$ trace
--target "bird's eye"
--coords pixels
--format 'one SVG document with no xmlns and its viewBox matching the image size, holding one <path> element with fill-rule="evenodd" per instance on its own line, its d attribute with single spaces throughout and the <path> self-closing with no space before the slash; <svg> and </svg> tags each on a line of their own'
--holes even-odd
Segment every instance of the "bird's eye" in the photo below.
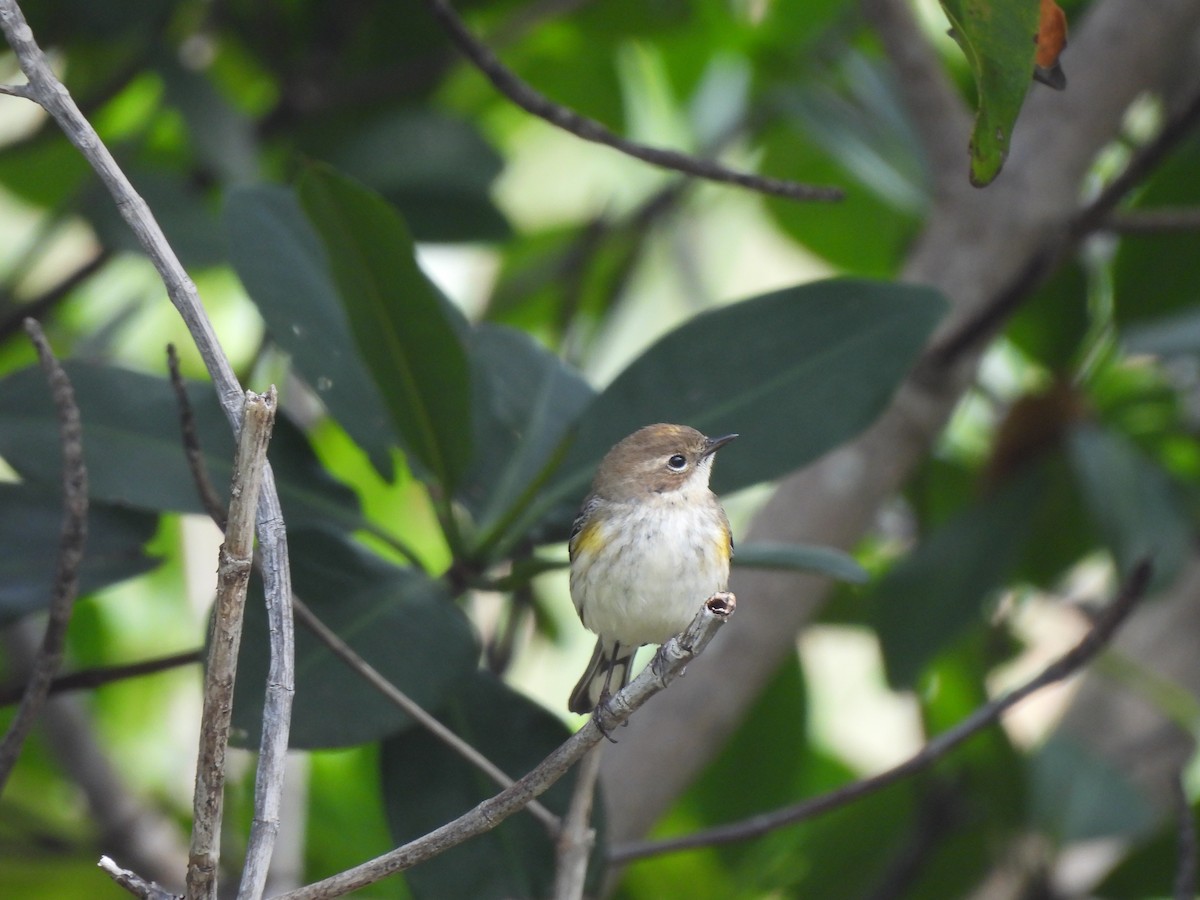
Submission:
<svg viewBox="0 0 1200 900">
<path fill-rule="evenodd" d="M 685 456 L 681 454 L 675 454 L 668 459 L 667 464 L 672 471 L 681 472 L 687 468 L 687 460 Z"/>
</svg>

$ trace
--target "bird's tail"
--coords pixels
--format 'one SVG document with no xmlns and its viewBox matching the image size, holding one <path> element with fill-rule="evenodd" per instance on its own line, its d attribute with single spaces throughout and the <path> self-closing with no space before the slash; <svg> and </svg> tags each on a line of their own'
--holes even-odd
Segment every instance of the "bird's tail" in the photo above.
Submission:
<svg viewBox="0 0 1200 900">
<path fill-rule="evenodd" d="M 597 706 L 604 692 L 615 693 L 629 683 L 632 664 L 637 647 L 627 648 L 618 643 L 607 644 L 602 638 L 597 643 L 591 659 L 580 680 L 570 695 L 569 708 L 572 713 L 587 714 Z"/>
</svg>

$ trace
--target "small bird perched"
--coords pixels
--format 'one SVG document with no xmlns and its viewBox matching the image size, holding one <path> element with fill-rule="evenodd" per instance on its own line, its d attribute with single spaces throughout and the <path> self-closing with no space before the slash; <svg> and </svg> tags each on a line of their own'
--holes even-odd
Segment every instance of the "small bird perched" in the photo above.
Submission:
<svg viewBox="0 0 1200 900">
<path fill-rule="evenodd" d="M 585 714 L 629 682 L 634 654 L 641 645 L 664 642 L 686 629 L 710 595 L 727 588 L 733 545 L 727 515 L 708 486 L 715 452 L 738 436 L 734 434 L 710 439 L 691 427 L 658 423 L 641 428 L 615 445 L 604 457 L 574 525 L 569 543 L 571 597 L 584 625 L 599 636 L 592 659 L 569 700 L 570 711 Z"/>
</svg>

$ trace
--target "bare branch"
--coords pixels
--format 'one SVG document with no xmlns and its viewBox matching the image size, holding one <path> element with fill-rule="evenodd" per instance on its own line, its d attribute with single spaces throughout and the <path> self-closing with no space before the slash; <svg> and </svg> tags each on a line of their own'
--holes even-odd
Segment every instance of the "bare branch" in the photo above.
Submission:
<svg viewBox="0 0 1200 900">
<path fill-rule="evenodd" d="M 157 270 L 171 300 L 185 322 L 212 379 L 226 417 L 236 436 L 240 428 L 244 392 L 215 335 L 196 288 L 169 244 L 156 219 L 51 68 L 15 0 L 0 0 L 0 26 L 28 81 L 31 98 L 44 108 L 90 164 L 112 196 L 117 208 Z M 241 897 L 261 897 L 277 828 L 294 688 L 294 638 L 290 604 L 291 590 L 285 527 L 270 465 L 265 469 L 258 513 L 258 538 L 263 560 L 264 589 L 271 642 L 255 798 L 255 807 Z"/>
<path fill-rule="evenodd" d="M 678 837 L 657 841 L 634 842 L 609 848 L 609 861 L 618 864 L 693 848 L 720 845 L 747 840 L 847 805 L 904 779 L 928 767 L 981 730 L 995 723 L 1004 712 L 1044 687 L 1062 680 L 1082 668 L 1105 646 L 1142 597 L 1149 581 L 1151 565 L 1142 561 L 1132 572 L 1118 594 L 1079 643 L 1049 665 L 1033 679 L 980 707 L 960 723 L 930 740 L 913 756 L 891 769 L 786 807 L 740 821 Z"/>
<path fill-rule="evenodd" d="M 767 194 L 800 201 L 832 202 L 842 199 L 844 193 L 838 188 L 809 185 L 732 170 L 713 161 L 628 140 L 613 133 L 600 123 L 552 101 L 525 82 L 501 62 L 489 48 L 477 40 L 446 0 L 425 0 L 426 5 L 467 59 L 510 101 L 535 116 L 586 141 L 601 144 L 653 165 L 716 182 L 734 185 Z"/>
<path fill-rule="evenodd" d="M 203 657 L 203 650 L 197 649 L 127 664 L 89 668 L 57 676 L 52 680 L 48 692 L 50 696 L 70 691 L 95 688 L 115 682 L 157 673 L 171 669 L 200 662 Z M 24 691 L 24 684 L 9 684 L 0 686 L 0 708 L 18 703 Z"/>
<path fill-rule="evenodd" d="M 591 825 L 592 808 L 600 769 L 600 761 L 604 746 L 598 743 L 584 758 L 577 773 L 570 807 L 565 818 L 564 826 L 557 842 L 557 862 L 554 900 L 578 900 L 582 898 L 586 879 L 588 862 L 595 844 L 595 832 Z"/>
<path fill-rule="evenodd" d="M 1127 235 L 1154 235 L 1184 231 L 1193 231 L 1200 230 L 1200 208 L 1192 207 L 1175 208 L 1162 208 L 1124 210 L 1112 213 L 1103 223 L 1101 230 L 1114 234 Z"/>
<path fill-rule="evenodd" d="M 220 555 L 217 593 L 206 669 L 200 740 L 194 798 L 194 819 L 187 877 L 187 894 L 190 900 L 216 900 L 226 756 L 247 587 L 253 563 L 254 519 L 266 461 L 266 453 L 276 413 L 276 393 L 273 386 L 263 397 L 248 391 L 233 473 L 228 523 Z"/>
<path fill-rule="evenodd" d="M 1100 194 L 1065 223 L 1060 240 L 1048 241 L 1013 278 L 970 318 L 929 350 L 922 364 L 923 369 L 932 365 L 934 371 L 948 367 L 989 337 L 1086 237 L 1103 228 L 1116 207 L 1159 165 L 1166 156 L 1200 121 L 1200 90 L 1168 121 L 1155 138 L 1136 152 L 1125 168 Z"/>
<path fill-rule="evenodd" d="M 31 318 L 24 323 L 50 386 L 59 421 L 62 458 L 63 516 L 56 573 L 49 606 L 49 614 L 43 642 L 31 667 L 26 688 L 16 714 L 0 745 L 0 792 L 2 792 L 27 737 L 47 697 L 51 683 L 62 663 L 66 634 L 78 589 L 79 571 L 87 538 L 88 484 L 83 449 L 80 415 L 70 380 L 54 355 L 38 323 Z"/>
<path fill-rule="evenodd" d="M 450 749 L 502 788 L 510 788 L 516 782 L 486 757 L 435 718 L 380 673 L 312 612 L 300 598 L 293 598 L 293 606 L 298 621 L 347 666 Z M 545 825 L 552 835 L 556 835 L 560 827 L 559 817 L 535 801 L 529 804 L 529 811 Z"/>
<path fill-rule="evenodd" d="M 178 355 L 173 344 L 168 344 L 167 357 L 170 380 L 175 393 L 179 412 L 181 433 L 186 460 L 204 510 L 223 532 L 226 528 L 226 510 L 211 481 L 200 444 L 193 411 L 180 370 Z"/>
<path fill-rule="evenodd" d="M 654 695 L 676 679 L 690 661 L 700 654 L 735 609 L 733 594 L 719 593 L 708 599 L 686 631 L 660 647 L 653 660 L 632 683 L 609 700 L 608 706 L 601 706 L 583 727 L 510 788 L 484 801 L 457 819 L 417 839 L 374 859 L 317 883 L 279 895 L 275 900 L 323 900 L 340 896 L 406 869 L 494 828 L 557 782 L 571 766 Z"/>
<path fill-rule="evenodd" d="M 102 855 L 97 866 L 107 873 L 116 884 L 142 900 L 183 900 L 182 896 L 163 889 L 153 882 L 149 882 L 142 878 L 132 871 L 122 868 L 108 856 Z"/>
</svg>

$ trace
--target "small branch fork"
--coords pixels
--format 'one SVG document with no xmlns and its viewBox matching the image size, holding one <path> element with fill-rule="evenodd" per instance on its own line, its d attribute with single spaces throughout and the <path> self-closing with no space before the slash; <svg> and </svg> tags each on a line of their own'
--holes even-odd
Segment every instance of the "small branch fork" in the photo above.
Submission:
<svg viewBox="0 0 1200 900">
<path fill-rule="evenodd" d="M 536 90 L 503 64 L 490 49 L 476 38 L 446 0 L 424 0 L 425 4 L 466 58 L 511 102 L 535 116 L 586 141 L 601 144 L 653 165 L 710 181 L 733 185 L 767 194 L 799 201 L 833 202 L 843 198 L 844 193 L 838 188 L 809 185 L 732 170 L 715 162 L 676 151 L 653 147 L 623 138 L 613 133 L 598 122 L 552 101 Z"/>
<path fill-rule="evenodd" d="M 32 319 L 26 319 L 25 328 L 35 348 L 49 384 L 58 415 L 63 462 L 62 479 L 64 509 L 57 566 L 46 629 L 42 644 L 33 662 L 25 690 L 16 714 L 0 744 L 0 794 L 3 789 L 20 753 L 22 747 L 47 698 L 53 680 L 62 662 L 66 635 L 78 589 L 79 573 L 87 537 L 88 483 L 84 458 L 80 414 L 70 380 L 54 355 L 38 323 Z"/>
<path fill-rule="evenodd" d="M 701 653 L 715 634 L 734 612 L 735 600 L 731 593 L 719 593 L 709 599 L 686 630 L 660 647 L 654 659 L 633 682 L 603 705 L 584 726 L 511 787 L 484 801 L 457 819 L 388 853 L 317 883 L 279 895 L 275 900 L 325 900 L 343 895 L 413 866 L 494 828 L 553 785 L 581 758 L 604 739 L 604 735 L 625 722 L 634 711 L 678 677 L 689 662 Z"/>
<path fill-rule="evenodd" d="M 1075 673 L 1089 662 L 1105 647 L 1145 593 L 1151 573 L 1150 563 L 1143 561 L 1134 568 L 1116 596 L 1077 645 L 1049 665 L 1033 679 L 980 707 L 957 725 L 931 739 L 913 756 L 891 769 L 786 807 L 736 822 L 666 840 L 627 843 L 609 848 L 608 862 L 615 864 L 691 849 L 733 843 L 757 837 L 777 829 L 801 822 L 849 804 L 898 782 L 932 765 L 974 735 L 997 721 L 1003 713 L 1036 692 Z"/>
<path fill-rule="evenodd" d="M 253 561 L 255 511 L 260 493 L 267 449 L 276 413 L 277 399 L 274 386 L 263 397 L 248 391 L 234 468 L 228 522 L 219 556 L 218 583 L 205 676 L 200 742 L 194 798 L 194 818 L 186 884 L 188 900 L 212 900 L 216 898 L 227 749 L 246 594 Z"/>
</svg>

